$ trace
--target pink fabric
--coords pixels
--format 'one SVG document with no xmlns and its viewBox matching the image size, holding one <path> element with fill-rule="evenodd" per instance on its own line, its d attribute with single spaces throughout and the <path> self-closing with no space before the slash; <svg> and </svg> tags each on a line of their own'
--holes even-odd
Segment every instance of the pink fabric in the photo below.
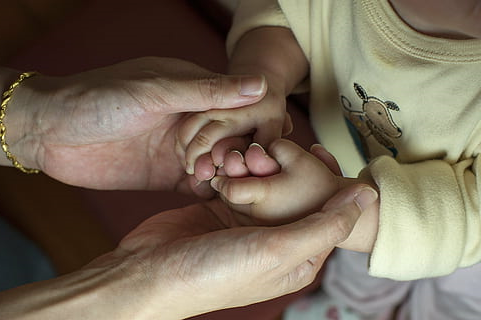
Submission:
<svg viewBox="0 0 481 320">
<path fill-rule="evenodd" d="M 330 261 L 324 278 L 323 287 L 328 294 L 339 302 L 350 307 L 356 312 L 363 315 L 368 319 L 379 319 L 382 315 L 400 310 L 395 316 L 395 320 L 424 320 L 428 319 L 445 320 L 473 320 L 481 318 L 481 263 L 467 268 L 460 268 L 448 276 L 403 282 L 371 277 L 367 273 L 368 254 L 352 252 L 345 250 L 337 250 L 334 256 Z M 297 320 L 304 320 L 300 316 Z"/>
</svg>

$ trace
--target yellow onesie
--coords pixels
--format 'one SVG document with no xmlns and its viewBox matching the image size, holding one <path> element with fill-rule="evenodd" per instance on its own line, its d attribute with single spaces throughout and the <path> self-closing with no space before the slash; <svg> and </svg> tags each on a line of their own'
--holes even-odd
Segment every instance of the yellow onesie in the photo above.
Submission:
<svg viewBox="0 0 481 320">
<path fill-rule="evenodd" d="M 409 28 L 396 14 L 386 0 L 241 0 L 228 41 L 228 52 L 232 50 L 240 36 L 249 30 L 263 26 L 279 26 L 291 29 L 310 63 L 311 120 L 320 142 L 335 155 L 346 175 L 370 174 L 379 186 L 381 203 L 379 230 L 376 243 L 370 259 L 369 271 L 371 275 L 399 280 L 410 280 L 449 274 L 459 267 L 469 266 L 481 261 L 481 216 L 477 189 L 481 181 L 479 154 L 481 138 L 481 40 L 449 40 L 425 36 Z"/>
</svg>

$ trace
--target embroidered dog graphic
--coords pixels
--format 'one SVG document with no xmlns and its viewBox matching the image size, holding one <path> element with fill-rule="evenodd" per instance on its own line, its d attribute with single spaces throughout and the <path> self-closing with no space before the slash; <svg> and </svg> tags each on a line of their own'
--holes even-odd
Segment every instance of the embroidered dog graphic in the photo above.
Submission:
<svg viewBox="0 0 481 320">
<path fill-rule="evenodd" d="M 366 138 L 372 135 L 376 140 L 379 143 L 389 150 L 390 150 L 394 158 L 398 154 L 393 142 L 389 139 L 394 138 L 398 138 L 402 136 L 402 131 L 393 120 L 391 115 L 391 111 L 398 111 L 400 110 L 397 104 L 391 101 L 383 101 L 373 96 L 369 96 L 360 84 L 354 83 L 354 89 L 356 93 L 362 100 L 362 111 L 353 110 L 350 102 L 345 96 L 341 96 L 341 100 L 344 108 L 347 111 L 348 117 L 351 122 L 361 134 Z"/>
</svg>

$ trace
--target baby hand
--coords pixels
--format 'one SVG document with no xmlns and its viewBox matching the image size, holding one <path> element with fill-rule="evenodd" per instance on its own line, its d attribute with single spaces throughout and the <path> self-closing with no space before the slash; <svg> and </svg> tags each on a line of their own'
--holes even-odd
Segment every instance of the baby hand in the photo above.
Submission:
<svg viewBox="0 0 481 320">
<path fill-rule="evenodd" d="M 227 113 L 223 110 L 210 110 L 206 112 L 198 113 L 194 113 L 187 118 L 178 132 L 177 137 L 179 147 L 185 151 L 186 171 L 189 175 L 195 173 L 196 162 L 201 155 L 210 154 L 217 142 L 229 137 L 242 137 L 243 140 L 249 140 L 249 144 L 253 140 L 263 145 L 267 145 L 272 141 L 286 134 L 290 133 L 292 126 L 290 118 L 286 111 L 286 105 L 285 94 L 279 90 L 270 87 L 265 96 L 261 101 L 252 105 L 235 109 L 230 109 Z M 220 156 L 211 158 L 213 166 L 219 166 L 223 164 L 224 154 L 217 152 Z M 232 146 L 226 146 L 224 142 L 223 150 L 232 150 L 238 147 L 235 142 Z M 203 162 L 210 158 L 204 156 Z M 200 173 L 199 178 L 205 175 Z"/>
<path fill-rule="evenodd" d="M 287 140 L 280 139 L 273 142 L 269 148 L 269 153 L 281 166 L 276 169 L 269 158 L 262 149 L 255 145 L 250 147 L 245 156 L 245 166 L 250 170 L 256 170 L 260 173 L 265 173 L 269 169 L 273 175 L 262 177 L 253 176 L 236 178 L 217 176 L 211 181 L 212 187 L 219 192 L 224 199 L 236 210 L 245 214 L 255 217 L 268 223 L 283 223 L 296 220 L 320 208 L 340 188 L 339 168 L 334 158 L 318 145 L 313 146 L 311 154 L 292 142 Z M 228 175 L 232 164 L 228 163 L 226 158 L 225 170 Z"/>
</svg>

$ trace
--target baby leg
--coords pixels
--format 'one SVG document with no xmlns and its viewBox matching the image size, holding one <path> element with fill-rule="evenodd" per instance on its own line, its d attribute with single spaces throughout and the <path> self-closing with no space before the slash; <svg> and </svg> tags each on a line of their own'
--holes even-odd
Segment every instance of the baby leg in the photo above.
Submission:
<svg viewBox="0 0 481 320">
<path fill-rule="evenodd" d="M 400 282 L 383 278 L 376 278 L 368 275 L 368 262 L 369 258 L 368 254 L 350 251 L 341 249 L 337 249 L 334 256 L 329 261 L 323 283 L 323 289 L 329 296 L 341 304 L 350 308 L 363 319 L 388 319 L 394 312 L 397 306 L 405 299 L 412 284 L 411 282 Z"/>
<path fill-rule="evenodd" d="M 477 264 L 467 268 L 462 268 L 447 276 L 435 278 L 419 280 L 413 285 L 411 294 L 407 303 L 402 306 L 398 319 L 405 319 L 418 320 L 425 319 L 448 320 L 468 320 L 481 319 L 481 264 Z"/>
</svg>

